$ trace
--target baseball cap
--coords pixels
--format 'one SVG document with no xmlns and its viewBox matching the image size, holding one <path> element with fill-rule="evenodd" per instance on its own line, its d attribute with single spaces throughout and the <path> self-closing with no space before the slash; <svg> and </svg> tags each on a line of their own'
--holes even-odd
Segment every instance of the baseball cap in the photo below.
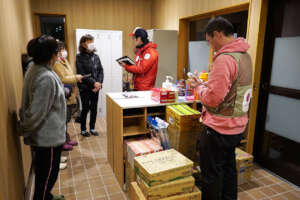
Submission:
<svg viewBox="0 0 300 200">
<path fill-rule="evenodd" d="M 133 32 L 128 35 L 131 36 L 132 36 L 144 38 L 148 38 L 148 36 L 147 31 L 143 29 L 140 27 L 136 27 L 133 31 Z"/>
</svg>

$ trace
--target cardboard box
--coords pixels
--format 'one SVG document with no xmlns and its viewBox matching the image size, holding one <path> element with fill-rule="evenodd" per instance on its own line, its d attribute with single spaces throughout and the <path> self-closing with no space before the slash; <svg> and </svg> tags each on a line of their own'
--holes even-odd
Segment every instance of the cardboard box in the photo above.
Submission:
<svg viewBox="0 0 300 200">
<path fill-rule="evenodd" d="M 160 88 L 152 88 L 151 91 L 152 89 L 151 99 L 158 102 L 163 103 L 174 103 L 175 101 L 175 91 L 172 91 Z"/>
<path fill-rule="evenodd" d="M 160 199 L 162 200 L 201 200 L 201 192 L 196 186 L 194 190 L 192 193 L 183 194 L 181 195 L 172 196 L 165 198 Z M 138 183 L 134 182 L 130 185 L 132 186 L 131 200 L 146 200 L 146 199 L 141 190 L 137 184 Z"/>
<path fill-rule="evenodd" d="M 195 185 L 195 179 L 191 176 L 181 179 L 170 182 L 163 184 L 151 187 L 146 184 L 142 179 L 137 176 L 137 182 L 144 195 L 146 199 L 151 200 L 159 200 L 170 196 L 179 195 L 192 192 Z"/>
<path fill-rule="evenodd" d="M 196 148 L 197 140 L 199 140 L 202 132 L 203 127 L 201 124 L 200 126 L 188 131 L 180 131 L 178 128 L 170 126 L 168 128 L 168 133 L 170 144 L 170 146 L 190 159 L 195 162 L 198 160 L 196 154 L 197 150 Z"/>
<path fill-rule="evenodd" d="M 125 180 L 126 188 L 126 192 L 130 192 L 131 188 L 131 186 L 130 188 L 131 183 L 136 181 L 136 176 L 135 172 L 134 167 L 132 167 L 129 163 L 127 159 L 125 162 Z"/>
<path fill-rule="evenodd" d="M 167 106 L 166 111 L 166 117 L 167 121 L 170 125 L 170 126 L 178 128 L 181 131 L 189 131 L 200 126 L 200 124 L 199 120 L 201 116 L 200 112 L 191 108 L 188 106 L 184 104 L 179 104 L 177 105 L 173 105 Z"/>
<path fill-rule="evenodd" d="M 155 153 L 137 157 L 134 158 L 134 164 L 136 173 L 150 186 L 153 186 L 176 180 L 182 178 L 192 175 L 193 167 L 193 162 L 189 159 L 184 156 L 180 153 L 173 149 L 168 150 Z"/>
<path fill-rule="evenodd" d="M 127 153 L 126 157 L 129 163 L 129 165 L 130 163 L 133 169 L 134 167 L 134 157 L 148 154 L 161 151 L 163 150 L 161 146 L 155 141 L 152 139 L 147 138 L 144 138 L 140 139 L 133 139 L 125 140 L 124 143 L 126 147 Z"/>
<path fill-rule="evenodd" d="M 241 150 L 242 149 L 236 148 L 235 153 L 236 151 L 236 164 L 238 176 L 238 184 L 240 185 L 246 182 L 251 180 L 251 178 L 253 167 L 253 156 L 250 154 Z"/>
</svg>

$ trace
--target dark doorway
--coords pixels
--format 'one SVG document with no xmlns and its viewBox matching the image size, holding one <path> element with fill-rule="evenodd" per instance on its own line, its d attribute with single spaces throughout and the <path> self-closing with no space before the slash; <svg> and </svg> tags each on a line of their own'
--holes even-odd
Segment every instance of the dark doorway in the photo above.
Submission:
<svg viewBox="0 0 300 200">
<path fill-rule="evenodd" d="M 59 40 L 65 42 L 65 16 L 57 15 L 39 15 L 40 24 L 40 28 L 41 34 L 43 34 L 50 35 Z"/>
<path fill-rule="evenodd" d="M 269 3 L 267 25 L 263 58 L 263 62 L 259 100 L 258 113 L 254 147 L 254 154 L 257 161 L 263 166 L 274 172 L 280 176 L 299 186 L 300 186 L 300 87 L 300 19 L 300 0 L 275 0 Z"/>
</svg>

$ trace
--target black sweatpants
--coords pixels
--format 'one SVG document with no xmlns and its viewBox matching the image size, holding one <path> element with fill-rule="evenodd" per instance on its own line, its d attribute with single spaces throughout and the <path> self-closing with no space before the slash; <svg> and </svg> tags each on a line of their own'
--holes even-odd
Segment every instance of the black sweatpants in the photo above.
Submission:
<svg viewBox="0 0 300 200">
<path fill-rule="evenodd" d="M 205 127 L 200 137 L 200 164 L 201 172 L 202 200 L 237 200 L 237 175 L 235 155 L 235 149 L 238 145 L 242 138 L 242 134 L 234 135 L 224 135 L 220 134 L 209 127 Z"/>
<path fill-rule="evenodd" d="M 58 176 L 59 170 L 60 160 L 61 156 L 62 146 L 58 146 L 60 147 L 54 147 L 50 148 L 46 147 L 34 147 L 32 148 L 34 155 L 34 159 L 35 181 L 35 187 L 34 196 L 33 200 L 52 200 L 53 198 L 53 194 L 52 196 L 51 191 L 56 182 Z"/>
<path fill-rule="evenodd" d="M 94 129 L 97 115 L 97 109 L 99 92 L 95 93 L 91 91 L 85 91 L 80 93 L 81 100 L 82 104 L 81 121 L 81 131 L 82 131 L 86 130 L 86 120 L 88 112 L 90 111 L 90 129 Z"/>
</svg>

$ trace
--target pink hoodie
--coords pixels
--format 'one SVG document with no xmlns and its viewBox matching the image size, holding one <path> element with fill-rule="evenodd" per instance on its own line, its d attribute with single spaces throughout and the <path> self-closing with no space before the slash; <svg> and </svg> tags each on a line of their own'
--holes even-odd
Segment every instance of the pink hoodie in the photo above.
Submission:
<svg viewBox="0 0 300 200">
<path fill-rule="evenodd" d="M 229 55 L 222 55 L 218 56 L 219 54 L 227 52 L 246 52 L 249 48 L 248 43 L 242 38 L 238 38 L 233 41 L 229 43 L 224 46 L 214 55 L 213 60 L 213 65 L 212 70 L 209 75 L 208 81 L 204 85 L 200 85 L 196 88 L 199 95 L 199 98 L 202 103 L 210 107 L 217 107 L 221 103 L 222 103 L 226 95 L 229 91 L 234 80 L 235 80 L 237 72 L 237 64 L 234 58 Z M 248 121 L 248 116 L 246 115 L 242 117 L 228 118 L 217 116 L 208 112 L 203 106 L 202 119 L 204 124 L 209 127 L 220 133 L 220 134 L 231 135 L 243 133 L 247 125 Z"/>
</svg>

